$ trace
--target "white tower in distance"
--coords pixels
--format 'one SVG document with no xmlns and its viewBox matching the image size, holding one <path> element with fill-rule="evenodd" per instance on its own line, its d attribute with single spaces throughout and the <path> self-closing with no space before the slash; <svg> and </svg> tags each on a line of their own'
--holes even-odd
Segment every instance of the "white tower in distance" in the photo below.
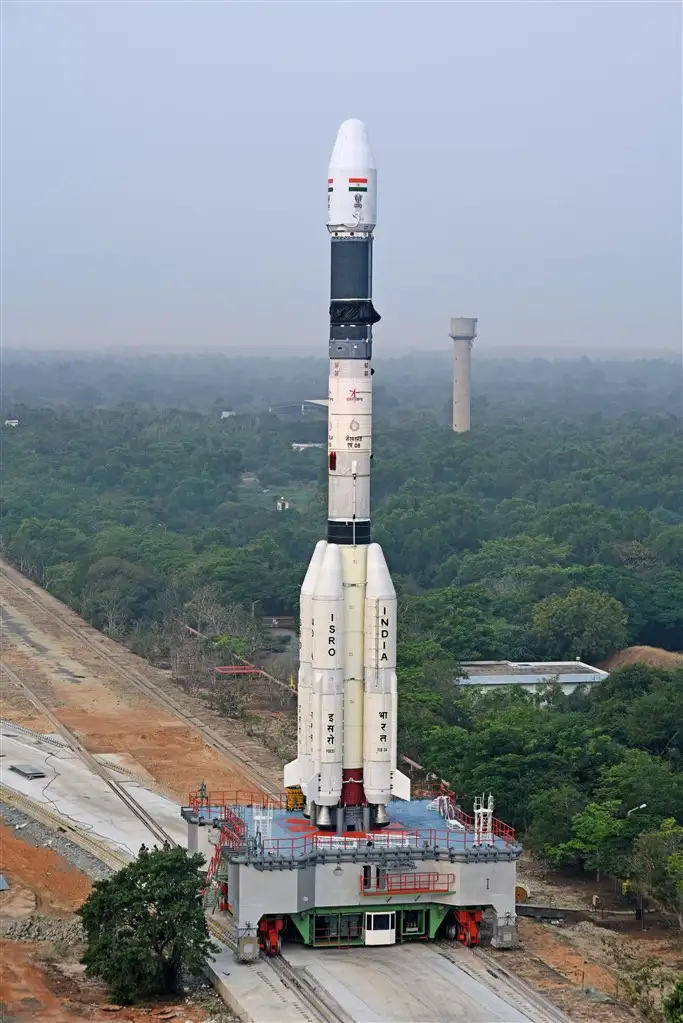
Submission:
<svg viewBox="0 0 683 1023">
<path fill-rule="evenodd" d="M 453 410 L 452 427 L 454 432 L 470 432 L 470 370 L 471 350 L 474 339 L 477 335 L 477 318 L 460 317 L 451 319 L 451 325 L 450 336 L 454 343 L 453 380 Z"/>
</svg>

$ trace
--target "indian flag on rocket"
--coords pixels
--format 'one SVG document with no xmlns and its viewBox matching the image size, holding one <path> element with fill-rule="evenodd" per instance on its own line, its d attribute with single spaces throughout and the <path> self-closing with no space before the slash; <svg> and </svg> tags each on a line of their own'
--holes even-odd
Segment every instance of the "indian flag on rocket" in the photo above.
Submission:
<svg viewBox="0 0 683 1023">
<path fill-rule="evenodd" d="M 332 193 L 333 191 L 333 185 L 334 179 L 332 178 L 328 178 L 328 193 Z"/>
<path fill-rule="evenodd" d="M 368 178 L 348 178 L 349 184 L 349 192 L 367 192 Z"/>
</svg>

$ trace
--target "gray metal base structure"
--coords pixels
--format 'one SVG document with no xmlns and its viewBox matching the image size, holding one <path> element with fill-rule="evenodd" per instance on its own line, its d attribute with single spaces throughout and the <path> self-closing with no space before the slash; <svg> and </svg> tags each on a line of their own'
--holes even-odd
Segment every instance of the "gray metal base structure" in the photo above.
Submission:
<svg viewBox="0 0 683 1023">
<path fill-rule="evenodd" d="M 481 919 L 486 912 L 494 948 L 512 948 L 517 942 L 515 903 L 516 869 L 521 850 L 510 830 L 478 837 L 469 829 L 446 828 L 431 804 L 401 804 L 390 828 L 342 835 L 317 829 L 301 816 L 276 809 L 270 816 L 267 839 L 255 830 L 250 808 L 238 807 L 243 828 L 238 839 L 225 842 L 226 828 L 218 811 L 182 812 L 188 823 L 188 848 L 202 852 L 215 865 L 207 891 L 212 899 L 209 910 L 224 910 L 234 934 L 258 934 L 260 947 L 276 954 L 283 940 L 318 947 L 345 947 L 399 944 L 445 937 L 469 945 L 479 944 Z M 251 943 L 240 951 L 240 957 L 247 960 Z M 424 828 L 424 820 L 442 827 Z"/>
</svg>

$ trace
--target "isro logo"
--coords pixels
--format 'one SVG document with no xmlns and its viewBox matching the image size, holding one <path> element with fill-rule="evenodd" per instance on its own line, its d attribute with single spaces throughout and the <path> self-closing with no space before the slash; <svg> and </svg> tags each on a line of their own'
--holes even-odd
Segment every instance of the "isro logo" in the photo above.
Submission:
<svg viewBox="0 0 683 1023">
<path fill-rule="evenodd" d="M 354 388 L 349 391 L 349 394 L 346 399 L 347 402 L 363 402 L 363 398 L 361 394 L 359 396 L 357 388 Z"/>
</svg>

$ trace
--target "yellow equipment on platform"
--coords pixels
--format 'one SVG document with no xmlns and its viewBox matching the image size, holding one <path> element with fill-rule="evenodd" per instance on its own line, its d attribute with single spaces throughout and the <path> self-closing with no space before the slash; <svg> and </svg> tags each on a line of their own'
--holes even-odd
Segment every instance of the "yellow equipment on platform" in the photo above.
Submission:
<svg viewBox="0 0 683 1023">
<path fill-rule="evenodd" d="M 305 803 L 305 799 L 302 790 L 299 786 L 293 786 L 286 788 L 287 811 L 303 810 Z"/>
</svg>

